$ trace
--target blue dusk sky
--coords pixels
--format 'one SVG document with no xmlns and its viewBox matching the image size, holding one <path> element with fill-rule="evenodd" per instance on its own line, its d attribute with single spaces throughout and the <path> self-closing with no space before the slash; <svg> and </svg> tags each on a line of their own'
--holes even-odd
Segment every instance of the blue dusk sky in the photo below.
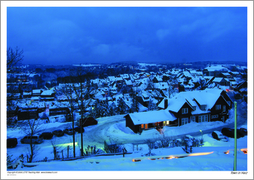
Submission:
<svg viewBox="0 0 254 180">
<path fill-rule="evenodd" d="M 160 7 L 7 7 L 7 47 L 18 47 L 24 50 L 24 58 L 23 63 L 30 64 L 64 65 L 78 63 L 111 63 L 125 61 L 168 63 L 175 62 L 205 61 L 238 61 L 247 62 L 247 7 L 165 7 Z"/>
</svg>

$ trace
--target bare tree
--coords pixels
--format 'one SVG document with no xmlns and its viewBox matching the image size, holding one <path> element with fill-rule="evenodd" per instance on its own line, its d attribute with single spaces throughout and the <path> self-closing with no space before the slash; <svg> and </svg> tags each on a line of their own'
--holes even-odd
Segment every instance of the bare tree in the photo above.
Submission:
<svg viewBox="0 0 254 180">
<path fill-rule="evenodd" d="M 28 162 L 32 162 L 32 161 L 39 149 L 38 148 L 32 140 L 33 140 L 32 137 L 33 136 L 37 133 L 38 133 L 40 129 L 39 128 L 39 120 L 37 119 L 27 119 L 29 120 L 25 120 L 23 121 L 27 124 L 23 126 L 22 125 L 22 130 L 24 131 L 27 136 L 29 136 L 30 142 L 29 141 L 30 148 L 29 152 L 30 154 L 28 156 Z"/>
<path fill-rule="evenodd" d="M 9 71 L 13 69 L 14 67 L 15 66 L 20 62 L 22 61 L 24 57 L 23 54 L 23 50 L 21 49 L 17 46 L 15 49 L 12 49 L 10 46 L 7 50 L 7 70 Z"/>
<path fill-rule="evenodd" d="M 74 105 L 75 101 L 75 97 L 73 93 L 73 88 L 74 84 L 64 84 L 66 85 L 62 88 L 61 93 L 62 93 L 67 97 L 68 101 L 68 107 L 70 110 L 70 115 L 72 123 L 73 139 L 73 156 L 76 157 L 75 150 L 75 139 L 74 122 L 74 117 L 75 103 Z"/>
<path fill-rule="evenodd" d="M 89 74 L 85 74 L 81 67 L 78 67 L 78 68 L 75 72 L 74 76 L 76 77 L 77 85 L 78 86 L 73 86 L 73 90 L 74 90 L 76 97 L 77 102 L 78 100 L 78 107 L 80 110 L 81 117 L 79 122 L 81 139 L 81 156 L 85 155 L 84 154 L 83 143 L 83 124 L 87 119 L 85 116 L 85 109 L 87 108 L 86 105 L 88 104 L 84 104 L 85 97 L 89 97 L 89 95 L 92 89 L 90 87 L 90 78 L 89 80 L 90 75 Z"/>
</svg>

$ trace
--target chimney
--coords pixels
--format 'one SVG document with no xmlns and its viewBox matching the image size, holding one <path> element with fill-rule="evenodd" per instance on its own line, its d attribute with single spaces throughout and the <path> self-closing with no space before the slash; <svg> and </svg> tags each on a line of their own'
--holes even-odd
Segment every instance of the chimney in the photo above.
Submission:
<svg viewBox="0 0 254 180">
<path fill-rule="evenodd" d="M 164 108 L 166 109 L 168 106 L 168 99 L 164 99 Z"/>
</svg>

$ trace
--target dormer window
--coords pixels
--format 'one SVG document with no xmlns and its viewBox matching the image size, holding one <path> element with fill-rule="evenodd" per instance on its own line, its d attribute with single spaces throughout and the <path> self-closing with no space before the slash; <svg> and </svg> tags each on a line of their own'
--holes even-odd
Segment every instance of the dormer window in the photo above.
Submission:
<svg viewBox="0 0 254 180">
<path fill-rule="evenodd" d="M 182 114 L 188 114 L 188 108 L 182 108 Z"/>
</svg>

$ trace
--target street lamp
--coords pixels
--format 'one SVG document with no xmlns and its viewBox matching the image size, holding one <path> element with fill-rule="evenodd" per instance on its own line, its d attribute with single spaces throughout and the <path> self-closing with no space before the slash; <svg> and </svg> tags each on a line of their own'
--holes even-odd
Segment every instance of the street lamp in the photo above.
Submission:
<svg viewBox="0 0 254 180">
<path fill-rule="evenodd" d="M 201 147 L 203 143 L 203 132 L 204 131 L 200 130 L 202 136 L 201 143 Z"/>
</svg>

